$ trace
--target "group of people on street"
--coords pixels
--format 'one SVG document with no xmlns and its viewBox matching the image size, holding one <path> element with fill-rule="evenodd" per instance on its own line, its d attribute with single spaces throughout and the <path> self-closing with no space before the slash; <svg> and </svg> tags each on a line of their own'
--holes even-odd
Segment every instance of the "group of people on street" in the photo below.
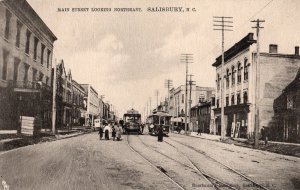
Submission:
<svg viewBox="0 0 300 190">
<path fill-rule="evenodd" d="M 105 140 L 109 140 L 110 138 L 110 134 L 111 132 L 111 136 L 114 142 L 115 140 L 119 141 L 121 140 L 122 126 L 119 126 L 117 122 L 113 123 L 108 123 L 110 124 L 104 123 L 103 125 L 105 126 L 100 127 L 99 132 L 100 140 L 102 140 L 103 136 L 104 133 L 104 138 Z"/>
</svg>

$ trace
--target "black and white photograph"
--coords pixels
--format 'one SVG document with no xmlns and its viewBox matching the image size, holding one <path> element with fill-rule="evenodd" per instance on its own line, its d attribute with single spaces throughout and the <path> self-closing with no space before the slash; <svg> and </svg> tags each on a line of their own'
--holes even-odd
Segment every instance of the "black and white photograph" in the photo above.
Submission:
<svg viewBox="0 0 300 190">
<path fill-rule="evenodd" d="M 0 190 L 136 190 L 300 190 L 300 53 L 300 1 L 295 0 L 98 0 L 0 0 Z"/>
</svg>

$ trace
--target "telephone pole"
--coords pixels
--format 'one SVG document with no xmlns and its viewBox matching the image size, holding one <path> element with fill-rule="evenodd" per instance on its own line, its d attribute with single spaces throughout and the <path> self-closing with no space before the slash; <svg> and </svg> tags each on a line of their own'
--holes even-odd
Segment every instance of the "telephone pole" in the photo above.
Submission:
<svg viewBox="0 0 300 190">
<path fill-rule="evenodd" d="M 149 102 L 150 100 L 149 106 L 150 116 L 152 114 L 151 107 L 151 96 L 150 98 Z"/>
<path fill-rule="evenodd" d="M 187 90 L 188 86 L 188 65 L 189 63 L 193 63 L 193 54 L 181 54 L 181 62 L 186 64 L 186 72 L 185 89 L 185 135 L 187 135 L 187 102 L 188 88 Z"/>
<path fill-rule="evenodd" d="M 225 95 L 224 84 L 224 77 L 223 73 L 224 61 L 224 32 L 227 31 L 234 31 L 231 29 L 230 28 L 234 26 L 230 25 L 234 22 L 230 19 L 233 19 L 233 17 L 228 17 L 220 16 L 222 17 L 216 16 L 212 17 L 216 20 L 212 20 L 215 24 L 212 25 L 215 27 L 213 30 L 220 30 L 222 33 L 222 56 L 221 71 L 221 75 L 220 73 L 221 79 L 221 102 L 220 100 L 221 106 L 221 140 L 224 140 L 225 138 L 225 134 L 226 130 L 225 128 L 224 109 L 224 99 Z"/>
<path fill-rule="evenodd" d="M 156 101 L 157 105 L 157 110 L 158 108 L 158 101 L 159 91 L 157 89 L 155 92 L 157 103 Z"/>
<path fill-rule="evenodd" d="M 189 126 L 191 126 L 191 107 L 192 101 L 191 96 L 192 90 L 192 86 L 196 84 L 194 82 L 196 81 L 192 81 L 192 76 L 195 76 L 191 74 L 187 76 L 191 77 L 190 78 L 188 82 L 189 86 Z M 189 127 L 189 132 L 191 132 L 191 127 Z"/>
<path fill-rule="evenodd" d="M 260 24 L 261 23 L 265 22 L 265 20 L 261 20 L 257 19 L 258 20 L 253 20 L 250 22 L 255 22 L 257 26 L 251 27 L 256 29 L 257 41 L 257 53 L 255 69 L 256 70 L 255 81 L 255 102 L 254 106 L 255 114 L 255 134 L 254 139 L 255 137 L 254 146 L 257 147 L 259 143 L 259 136 L 258 138 L 259 130 L 259 114 L 260 88 L 260 55 L 259 32 L 261 28 L 265 28 L 263 27 L 261 27 Z"/>
<path fill-rule="evenodd" d="M 56 96 L 57 80 L 56 82 L 57 78 L 56 79 L 57 75 L 57 60 L 55 59 L 53 78 L 53 89 L 52 106 L 52 133 L 55 134 L 56 132 Z"/>
<path fill-rule="evenodd" d="M 166 86 L 164 87 L 168 89 L 168 98 L 167 105 L 168 103 L 167 108 L 167 112 L 169 112 L 170 97 L 169 93 L 171 86 L 172 88 L 172 83 L 173 81 L 169 79 L 166 79 L 164 85 Z"/>
</svg>

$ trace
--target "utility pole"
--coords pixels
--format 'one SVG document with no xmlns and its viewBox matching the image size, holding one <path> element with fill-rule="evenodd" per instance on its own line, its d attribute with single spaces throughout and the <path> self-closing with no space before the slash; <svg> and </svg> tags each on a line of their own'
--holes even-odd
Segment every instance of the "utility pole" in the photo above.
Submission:
<svg viewBox="0 0 300 190">
<path fill-rule="evenodd" d="M 186 65 L 186 72 L 185 89 L 185 135 L 187 135 L 187 102 L 188 88 L 187 90 L 188 86 L 188 65 L 189 63 L 193 63 L 193 54 L 181 54 L 181 62 L 185 63 Z"/>
<path fill-rule="evenodd" d="M 255 27 L 251 27 L 256 29 L 257 41 L 257 55 L 255 68 L 256 72 L 255 79 L 255 102 L 254 106 L 255 114 L 255 134 L 254 139 L 255 137 L 254 146 L 257 147 L 259 143 L 259 136 L 258 138 L 259 130 L 259 112 L 260 94 L 260 49 L 259 38 L 259 34 L 260 28 L 265 28 L 260 26 L 260 23 L 265 22 L 265 20 L 261 20 L 257 19 L 258 20 L 253 20 L 250 22 L 255 22 L 256 24 L 256 26 Z"/>
<path fill-rule="evenodd" d="M 192 81 L 192 76 L 195 76 L 191 74 L 187 76 L 191 77 L 190 78 L 188 82 L 189 84 L 189 126 L 191 126 L 191 107 L 192 101 L 191 97 L 192 89 L 192 85 L 196 85 L 195 84 L 194 82 L 196 81 Z M 189 127 L 189 132 L 191 132 L 191 127 Z"/>
<path fill-rule="evenodd" d="M 167 112 L 169 112 L 170 98 L 169 92 L 171 87 L 172 87 L 172 83 L 173 81 L 169 79 L 166 79 L 164 85 L 166 86 L 164 87 L 168 89 L 168 99 L 167 104 L 168 102 L 167 108 Z"/>
<path fill-rule="evenodd" d="M 149 109 L 151 115 L 152 114 L 151 107 L 151 96 L 149 101 L 150 101 Z"/>
<path fill-rule="evenodd" d="M 223 73 L 224 61 L 224 32 L 227 31 L 233 31 L 233 30 L 229 28 L 233 27 L 231 24 L 234 22 L 230 20 L 234 18 L 232 17 L 228 17 L 220 16 L 222 17 L 216 16 L 212 17 L 217 20 L 213 20 L 214 23 L 216 23 L 212 26 L 217 27 L 213 29 L 216 30 L 221 30 L 222 34 L 222 56 L 221 71 L 221 75 L 220 73 L 221 79 L 221 102 L 220 100 L 221 106 L 221 140 L 224 140 L 225 138 L 225 134 L 226 130 L 225 127 L 224 108 L 224 99 L 225 95 L 224 84 L 224 77 Z"/>
<path fill-rule="evenodd" d="M 52 133 L 55 134 L 56 132 L 56 95 L 57 81 L 56 76 L 57 78 L 57 60 L 55 59 L 54 67 L 53 80 L 53 89 L 52 106 Z"/>
</svg>

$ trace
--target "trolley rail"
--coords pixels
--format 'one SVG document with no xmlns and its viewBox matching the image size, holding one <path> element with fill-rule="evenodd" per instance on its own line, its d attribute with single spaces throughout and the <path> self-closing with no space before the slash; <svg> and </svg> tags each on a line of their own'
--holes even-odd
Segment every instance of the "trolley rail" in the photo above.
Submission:
<svg viewBox="0 0 300 190">
<path fill-rule="evenodd" d="M 253 188 L 260 189 L 269 190 L 269 189 L 258 183 L 253 180 L 247 176 L 226 165 L 221 162 L 220 162 L 212 157 L 206 154 L 203 154 L 202 152 L 191 146 L 173 139 L 172 138 L 168 138 L 168 140 L 170 140 L 188 148 L 191 149 L 199 154 L 200 154 L 211 160 L 212 160 L 217 163 L 226 168 L 230 171 L 240 176 L 253 184 Z M 231 189 L 237 189 L 237 188 L 233 186 L 220 181 L 207 174 L 206 174 L 200 170 L 199 169 L 185 154 L 183 154 L 192 164 L 195 169 L 197 168 L 197 170 L 203 174 L 203 175 L 208 177 L 209 178 L 216 180 L 221 183 L 221 184 L 226 186 L 230 188 Z M 171 143 L 165 142 L 168 144 L 173 147 L 179 151 L 175 146 L 170 144 Z"/>
<path fill-rule="evenodd" d="M 164 174 L 164 177 L 165 175 L 167 179 L 168 179 L 180 189 L 183 190 L 185 190 L 185 188 L 174 180 L 169 176 L 158 168 L 158 166 L 157 166 L 150 161 L 150 160 L 145 157 L 139 152 L 133 148 L 130 144 L 129 139 L 129 135 L 126 135 L 126 141 L 131 150 L 137 154 L 150 165 L 157 171 L 160 173 Z"/>
</svg>

